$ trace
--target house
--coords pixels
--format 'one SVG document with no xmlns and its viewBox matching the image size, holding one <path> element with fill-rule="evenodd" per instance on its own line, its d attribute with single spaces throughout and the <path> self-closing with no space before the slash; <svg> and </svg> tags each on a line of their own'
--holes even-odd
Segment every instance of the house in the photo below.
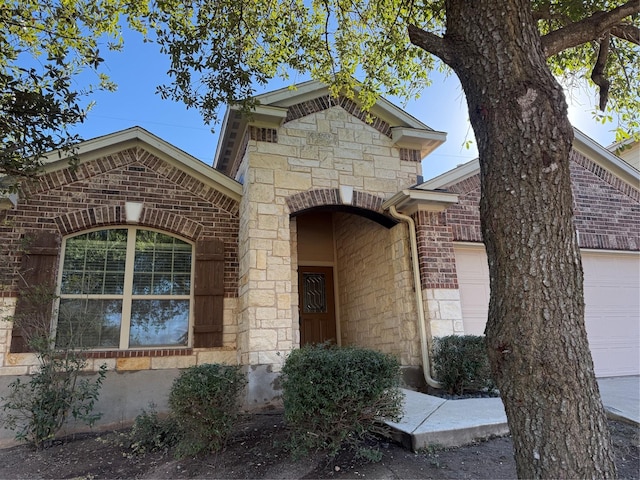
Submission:
<svg viewBox="0 0 640 480">
<path fill-rule="evenodd" d="M 421 184 L 421 161 L 446 140 L 446 134 L 435 131 L 382 98 L 367 114 L 348 98 L 331 98 L 323 84 L 309 82 L 263 95 L 251 118 L 231 108 L 225 116 L 213 166 L 208 166 L 137 126 L 83 143 L 78 147 L 79 166 L 70 170 L 67 160 L 52 154 L 39 178 L 24 184 L 18 198 L 5 198 L 0 204 L 0 247 L 5 260 L 0 266 L 4 317 L 34 310 L 20 293 L 38 284 L 56 288 L 57 300 L 38 309 L 39 322 L 55 333 L 57 343 L 79 342 L 87 349 L 90 371 L 105 363 L 110 368 L 98 408 L 105 412 L 104 425 L 129 421 L 151 402 L 164 406 L 166 393 L 180 368 L 217 361 L 244 366 L 249 382 L 245 399 L 246 408 L 262 408 L 279 402 L 279 372 L 287 353 L 305 343 L 329 341 L 373 348 L 399 357 L 408 386 L 423 386 L 422 366 L 429 362 L 428 346 L 433 336 L 482 332 L 487 310 L 488 278 L 478 216 L 479 180 L 477 163 L 471 162 Z M 598 376 L 639 375 L 640 172 L 577 131 L 571 160 L 577 223 L 585 268 L 587 323 Z M 11 379 L 37 369 L 37 360 L 27 349 L 24 330 L 0 320 L 0 393 Z"/>
</svg>

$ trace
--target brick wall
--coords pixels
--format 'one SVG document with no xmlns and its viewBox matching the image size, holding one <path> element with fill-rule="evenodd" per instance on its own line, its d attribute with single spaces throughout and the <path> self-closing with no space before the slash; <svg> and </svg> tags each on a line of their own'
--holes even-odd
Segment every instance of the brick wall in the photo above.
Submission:
<svg viewBox="0 0 640 480">
<path fill-rule="evenodd" d="M 452 230 L 446 223 L 445 212 L 418 211 L 414 216 L 417 237 L 421 282 L 423 289 L 441 288 L 446 289 L 458 289 Z"/>
<path fill-rule="evenodd" d="M 574 199 L 574 222 L 579 234 L 579 245 L 583 248 L 619 250 L 640 250 L 640 191 L 621 180 L 574 149 L 570 156 L 570 168 Z M 454 241 L 481 242 L 479 210 L 480 192 L 479 174 L 449 187 L 449 191 L 460 194 L 460 203 L 447 209 L 446 214 L 446 223 L 451 227 Z"/>
<path fill-rule="evenodd" d="M 451 206 L 446 211 L 446 223 L 451 229 L 454 241 L 482 242 L 479 207 L 481 191 L 480 186 L 480 177 L 479 174 L 448 187 L 448 191 L 459 194 L 459 203 Z"/>
<path fill-rule="evenodd" d="M 582 248 L 621 250 L 640 250 L 640 192 L 616 177 L 578 152 L 571 152 L 571 175 L 574 197 L 574 222 L 579 234 L 579 243 Z"/>
<path fill-rule="evenodd" d="M 21 238 L 26 232 L 49 231 L 65 236 L 91 228 L 125 224 L 124 202 L 143 202 L 144 207 L 139 226 L 154 228 L 181 236 L 192 242 L 202 238 L 217 238 L 223 240 L 225 247 L 225 325 L 224 342 L 225 348 L 235 350 L 236 336 L 237 273 L 238 202 L 187 174 L 182 170 L 141 148 L 135 147 L 84 163 L 75 170 L 65 169 L 43 175 L 36 180 L 25 185 L 17 207 L 3 212 L 0 227 L 0 272 L 2 295 L 8 299 L 15 297 L 18 283 L 17 274 L 21 258 Z M 0 323 L 0 349 L 4 354 L 2 367 L 32 365 L 32 355 L 7 354 L 11 333 L 6 323 Z M 128 357 L 144 356 L 145 360 L 136 362 L 151 367 L 166 368 L 171 362 L 167 353 L 162 351 L 155 355 L 145 351 Z M 194 354 L 181 356 L 172 363 L 184 365 L 199 362 Z M 107 364 L 114 366 L 119 362 L 121 369 L 126 369 L 126 358 L 110 358 Z"/>
</svg>

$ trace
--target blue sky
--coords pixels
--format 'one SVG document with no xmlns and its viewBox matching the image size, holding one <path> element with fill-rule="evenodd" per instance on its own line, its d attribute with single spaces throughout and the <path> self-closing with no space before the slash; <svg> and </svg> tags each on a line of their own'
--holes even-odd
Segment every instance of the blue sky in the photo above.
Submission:
<svg viewBox="0 0 640 480">
<path fill-rule="evenodd" d="M 105 63 L 104 70 L 118 86 L 117 92 L 98 92 L 91 97 L 96 103 L 83 124 L 73 130 L 86 140 L 138 125 L 208 164 L 212 163 L 218 139 L 219 124 L 209 126 L 204 124 L 197 110 L 188 110 L 180 103 L 162 99 L 155 92 L 156 86 L 165 81 L 169 62 L 159 51 L 157 45 L 143 42 L 140 34 L 130 33 L 125 36 L 124 50 L 118 53 L 104 52 Z M 423 161 L 424 178 L 429 179 L 478 156 L 474 145 L 470 150 L 462 146 L 467 139 L 473 140 L 473 134 L 469 125 L 465 99 L 456 76 L 435 75 L 432 85 L 423 91 L 420 100 L 409 102 L 404 108 L 411 114 L 435 130 L 447 132 L 447 142 Z M 570 117 L 574 126 L 605 146 L 613 143 L 615 123 L 601 125 L 591 118 L 591 108 L 587 98 L 582 96 L 580 104 L 577 100 L 570 103 Z M 278 89 L 289 84 L 309 80 L 302 78 L 293 78 L 287 83 L 276 81 L 257 93 Z M 402 99 L 387 98 L 401 107 Z"/>
</svg>

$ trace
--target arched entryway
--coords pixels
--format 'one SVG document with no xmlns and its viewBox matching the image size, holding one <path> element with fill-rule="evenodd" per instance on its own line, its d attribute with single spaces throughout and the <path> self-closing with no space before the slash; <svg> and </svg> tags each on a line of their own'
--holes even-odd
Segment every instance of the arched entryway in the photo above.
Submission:
<svg viewBox="0 0 640 480">
<path fill-rule="evenodd" d="M 392 222 L 374 222 L 370 211 L 365 215 L 358 209 L 326 206 L 306 210 L 294 216 L 297 242 L 298 317 L 300 332 L 300 344 L 329 342 L 373 348 L 391 353 L 410 352 L 413 348 L 399 348 L 403 342 L 411 341 L 414 333 L 404 327 L 414 321 L 410 270 L 403 227 L 391 228 Z"/>
</svg>

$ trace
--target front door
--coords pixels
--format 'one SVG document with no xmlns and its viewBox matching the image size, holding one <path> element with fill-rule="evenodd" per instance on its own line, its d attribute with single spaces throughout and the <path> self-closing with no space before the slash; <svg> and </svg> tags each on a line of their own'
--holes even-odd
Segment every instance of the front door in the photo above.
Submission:
<svg viewBox="0 0 640 480">
<path fill-rule="evenodd" d="M 336 327 L 333 282 L 333 267 L 311 267 L 299 266 L 299 298 L 301 346 L 306 344 L 321 343 L 328 341 L 336 342 Z"/>
</svg>

